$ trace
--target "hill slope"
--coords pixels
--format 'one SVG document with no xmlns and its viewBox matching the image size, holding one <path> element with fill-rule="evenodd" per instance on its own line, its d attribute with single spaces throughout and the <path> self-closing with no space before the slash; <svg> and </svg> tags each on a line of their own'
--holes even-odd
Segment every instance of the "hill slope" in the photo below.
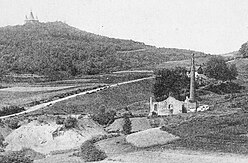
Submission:
<svg viewBox="0 0 248 163">
<path fill-rule="evenodd" d="M 3 71 L 19 73 L 30 73 L 49 76 L 55 78 L 68 77 L 80 74 L 94 74 L 140 67 L 149 66 L 170 60 L 177 60 L 188 59 L 193 51 L 176 49 L 156 48 L 152 46 L 145 45 L 144 43 L 137 42 L 130 40 L 115 39 L 97 35 L 80 30 L 61 22 L 50 22 L 48 23 L 27 24 L 15 26 L 9 26 L 0 28 L 0 70 Z M 198 52 L 198 56 L 205 56 L 205 54 Z"/>
</svg>

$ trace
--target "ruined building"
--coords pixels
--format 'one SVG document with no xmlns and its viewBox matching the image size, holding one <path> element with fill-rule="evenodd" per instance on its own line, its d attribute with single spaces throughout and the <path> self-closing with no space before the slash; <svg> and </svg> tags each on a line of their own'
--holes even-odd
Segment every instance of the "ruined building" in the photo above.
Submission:
<svg viewBox="0 0 248 163">
<path fill-rule="evenodd" d="M 186 100 L 184 101 L 180 101 L 170 96 L 165 100 L 160 102 L 153 102 L 152 97 L 150 99 L 150 114 L 148 115 L 156 114 L 161 116 L 165 115 L 169 115 L 182 113 L 193 112 L 197 111 L 197 102 L 195 96 L 195 64 L 194 55 L 193 53 L 191 62 L 190 83 L 190 98 L 186 97 Z"/>
</svg>

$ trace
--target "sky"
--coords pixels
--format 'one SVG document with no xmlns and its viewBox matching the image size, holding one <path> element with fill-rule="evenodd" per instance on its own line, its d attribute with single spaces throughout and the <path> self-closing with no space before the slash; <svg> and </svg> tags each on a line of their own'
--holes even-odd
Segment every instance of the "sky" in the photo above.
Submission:
<svg viewBox="0 0 248 163">
<path fill-rule="evenodd" d="M 200 51 L 213 54 L 221 54 L 239 50 L 242 44 L 248 41 L 248 0 L 0 0 L 0 27 L 11 25 L 19 25 L 24 24 L 24 17 L 32 11 L 39 19 L 42 22 L 62 21 L 79 29 L 97 34 L 115 38 L 130 39 L 159 47 L 188 49 Z"/>
</svg>

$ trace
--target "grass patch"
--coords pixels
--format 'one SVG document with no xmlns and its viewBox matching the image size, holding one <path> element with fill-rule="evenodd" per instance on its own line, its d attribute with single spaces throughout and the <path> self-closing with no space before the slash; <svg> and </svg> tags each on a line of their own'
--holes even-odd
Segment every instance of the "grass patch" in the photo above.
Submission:
<svg viewBox="0 0 248 163">
<path fill-rule="evenodd" d="M 0 109 L 0 116 L 4 116 L 17 113 L 24 111 L 25 111 L 24 107 L 12 106 L 6 106 Z"/>
<path fill-rule="evenodd" d="M 32 163 L 33 161 L 30 156 L 26 155 L 26 151 L 24 149 L 20 151 L 17 151 L 9 152 L 3 155 L 0 155 L 0 162 L 3 163 Z"/>
<path fill-rule="evenodd" d="M 161 129 L 178 136 L 182 139 L 173 142 L 168 145 L 164 147 L 181 148 L 181 147 L 196 150 L 206 150 L 223 152 L 227 152 L 244 154 L 248 154 L 248 137 L 244 135 L 248 133 L 248 113 L 238 112 L 233 114 L 219 115 L 211 115 L 213 116 L 201 114 L 201 116 L 196 116 L 190 119 L 180 123 L 179 125 L 174 125 L 170 124 L 161 128 Z"/>
<path fill-rule="evenodd" d="M 43 112 L 50 114 L 79 114 L 88 113 L 95 114 L 99 113 L 101 108 L 106 108 L 106 112 L 112 110 L 117 111 L 123 109 L 129 105 L 140 101 L 144 101 L 149 102 L 149 97 L 154 95 L 152 93 L 153 83 L 153 79 L 149 79 L 141 81 L 118 86 L 119 87 L 114 87 L 108 88 L 98 92 L 90 94 L 86 94 L 82 96 L 78 96 L 69 100 L 61 101 L 46 109 L 43 109 Z M 133 107 L 131 111 L 135 112 L 136 107 Z M 42 111 L 38 110 L 37 113 Z"/>
<path fill-rule="evenodd" d="M 34 91 L 28 92 L 18 92 L 10 91 L 12 92 L 6 91 L 1 91 L 0 98 L 2 99 L 0 103 L 0 106 L 3 106 L 11 104 L 11 105 L 22 106 L 31 106 L 45 102 L 51 101 L 52 99 L 61 97 L 68 94 L 69 93 L 71 93 L 86 89 L 90 89 L 99 85 L 100 84 L 88 83 L 85 84 L 77 87 L 74 87 L 60 90 L 48 91 L 44 91 L 32 92 Z"/>
</svg>

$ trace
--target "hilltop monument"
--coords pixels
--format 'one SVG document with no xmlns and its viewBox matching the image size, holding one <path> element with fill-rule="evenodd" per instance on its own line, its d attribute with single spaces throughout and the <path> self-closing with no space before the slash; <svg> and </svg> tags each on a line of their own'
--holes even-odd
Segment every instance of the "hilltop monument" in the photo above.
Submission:
<svg viewBox="0 0 248 163">
<path fill-rule="evenodd" d="M 25 23 L 28 24 L 26 23 L 32 24 L 39 23 L 39 21 L 37 15 L 35 19 L 34 16 L 32 12 L 32 10 L 29 15 L 28 17 L 26 14 L 25 19 Z"/>
</svg>

